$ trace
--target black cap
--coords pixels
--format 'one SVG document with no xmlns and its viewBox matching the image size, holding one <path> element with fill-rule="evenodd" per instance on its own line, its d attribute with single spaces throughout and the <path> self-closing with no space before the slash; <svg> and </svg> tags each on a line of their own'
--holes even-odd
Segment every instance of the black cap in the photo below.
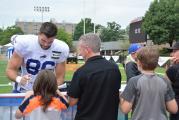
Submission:
<svg viewBox="0 0 179 120">
<path fill-rule="evenodd" d="M 179 50 L 179 42 L 176 42 L 173 46 L 168 49 L 175 50 Z"/>
</svg>

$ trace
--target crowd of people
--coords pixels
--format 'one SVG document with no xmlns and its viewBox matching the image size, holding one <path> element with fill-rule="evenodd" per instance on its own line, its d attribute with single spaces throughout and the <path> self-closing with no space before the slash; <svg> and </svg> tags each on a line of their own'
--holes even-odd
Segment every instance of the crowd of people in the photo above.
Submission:
<svg viewBox="0 0 179 120">
<path fill-rule="evenodd" d="M 6 71 L 8 78 L 14 82 L 13 92 L 18 93 L 27 92 L 24 100 L 16 112 L 15 116 L 17 119 L 29 115 L 36 110 L 40 108 L 46 119 L 47 118 L 52 119 L 58 119 L 49 113 L 50 110 L 58 111 L 59 115 L 61 110 L 68 109 L 68 106 L 77 105 L 77 111 L 75 116 L 75 120 L 117 120 L 118 114 L 118 109 L 120 109 L 125 115 L 132 111 L 131 120 L 168 120 L 167 110 L 170 114 L 170 120 L 179 120 L 179 114 L 178 110 L 179 100 L 179 46 L 179 42 L 176 42 L 170 49 L 172 50 L 171 55 L 171 64 L 166 71 L 166 76 L 162 76 L 155 73 L 155 70 L 158 64 L 159 52 L 157 48 L 149 46 L 142 47 L 140 44 L 131 44 L 128 50 L 129 55 L 125 64 L 125 68 L 127 79 L 127 84 L 124 91 L 120 92 L 119 90 L 121 86 L 121 74 L 118 65 L 112 62 L 108 61 L 100 55 L 101 40 L 97 34 L 90 33 L 80 36 L 77 48 L 78 52 L 84 59 L 85 63 L 75 71 L 70 85 L 67 91 L 67 95 L 63 95 L 58 89 L 58 85 L 64 84 L 65 66 L 65 62 L 69 53 L 69 46 L 64 42 L 56 39 L 57 29 L 56 25 L 49 22 L 44 22 L 41 27 L 38 35 L 18 35 L 13 39 L 14 45 L 14 52 L 8 63 Z M 43 117 L 38 119 L 44 119 Z"/>
</svg>

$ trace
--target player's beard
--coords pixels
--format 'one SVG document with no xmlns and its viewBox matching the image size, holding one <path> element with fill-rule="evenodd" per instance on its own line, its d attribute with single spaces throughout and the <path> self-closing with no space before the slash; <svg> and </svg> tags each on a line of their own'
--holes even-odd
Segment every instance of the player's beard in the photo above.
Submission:
<svg viewBox="0 0 179 120">
<path fill-rule="evenodd" d="M 47 47 L 40 44 L 41 48 L 45 50 L 49 49 L 51 46 L 47 46 Z"/>
<path fill-rule="evenodd" d="M 44 46 L 39 42 L 41 41 L 38 42 L 41 48 L 45 50 L 49 49 L 51 46 L 52 45 L 48 46 Z"/>
</svg>

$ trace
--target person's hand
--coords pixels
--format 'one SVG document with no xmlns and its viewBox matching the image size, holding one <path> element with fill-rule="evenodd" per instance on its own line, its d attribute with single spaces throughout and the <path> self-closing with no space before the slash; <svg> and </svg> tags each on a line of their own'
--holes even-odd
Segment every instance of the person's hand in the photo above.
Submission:
<svg viewBox="0 0 179 120">
<path fill-rule="evenodd" d="M 61 90 L 57 89 L 56 92 L 59 96 L 63 96 L 63 94 L 59 91 Z"/>
<path fill-rule="evenodd" d="M 27 75 L 22 76 L 20 83 L 21 85 L 25 85 L 28 84 L 28 83 L 31 78 L 29 74 Z"/>
<path fill-rule="evenodd" d="M 171 59 L 171 64 L 175 64 L 179 63 L 179 58 L 175 57 L 171 57 L 170 61 Z"/>
</svg>

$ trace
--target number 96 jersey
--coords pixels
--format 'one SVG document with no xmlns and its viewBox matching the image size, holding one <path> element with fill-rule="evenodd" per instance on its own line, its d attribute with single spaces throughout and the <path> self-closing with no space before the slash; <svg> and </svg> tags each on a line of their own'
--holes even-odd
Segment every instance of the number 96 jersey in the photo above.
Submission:
<svg viewBox="0 0 179 120">
<path fill-rule="evenodd" d="M 54 69 L 58 63 L 64 62 L 67 58 L 69 53 L 69 48 L 67 44 L 65 42 L 55 39 L 52 44 L 50 48 L 46 50 L 42 49 L 40 45 L 38 40 L 38 36 L 34 35 L 19 35 L 14 39 L 16 39 L 15 50 L 18 55 L 23 58 L 23 63 L 21 67 L 21 74 L 24 75 L 30 74 L 31 76 L 31 80 L 24 86 L 18 87 L 21 89 L 32 90 L 32 87 L 35 79 L 39 71 L 43 69 L 47 69 L 54 70 Z"/>
</svg>

